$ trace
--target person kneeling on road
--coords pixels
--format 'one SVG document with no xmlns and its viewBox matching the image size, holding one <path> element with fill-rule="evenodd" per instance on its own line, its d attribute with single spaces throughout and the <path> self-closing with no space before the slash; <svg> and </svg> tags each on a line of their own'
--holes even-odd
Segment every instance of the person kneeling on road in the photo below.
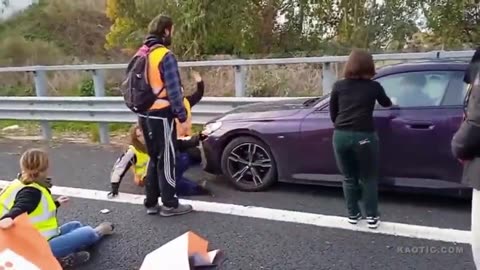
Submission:
<svg viewBox="0 0 480 270">
<path fill-rule="evenodd" d="M 49 161 L 47 153 L 39 149 L 30 149 L 23 154 L 20 159 L 21 172 L 16 179 L 9 184 L 0 194 L 0 229 L 7 229 L 15 225 L 15 218 L 27 212 L 34 227 L 48 240 L 54 256 L 58 259 L 63 268 L 73 267 L 87 262 L 91 256 L 85 249 L 95 244 L 105 236 L 113 233 L 114 227 L 111 223 L 105 222 L 94 228 L 84 225 L 77 221 L 73 221 L 60 226 L 58 225 L 57 212 L 58 208 L 69 201 L 69 197 L 61 196 L 55 201 L 50 190 L 52 186 L 51 179 L 46 176 L 49 168 Z"/>
<path fill-rule="evenodd" d="M 144 141 L 143 133 L 138 125 L 133 125 L 130 130 L 130 144 L 127 151 L 125 152 L 118 158 L 113 167 L 110 180 L 111 184 L 111 191 L 108 195 L 109 198 L 113 198 L 119 195 L 119 187 L 123 178 L 128 170 L 132 167 L 134 176 L 134 182 L 139 186 L 144 186 L 146 177 L 149 158 Z M 187 139 L 181 139 L 177 140 L 177 145 L 179 152 L 176 156 L 176 164 L 177 192 L 179 196 L 184 196 L 207 195 L 209 192 L 206 187 L 206 181 L 203 181 L 199 184 L 183 176 L 184 173 L 192 162 L 188 154 L 183 151 L 199 146 L 199 136 L 197 135 Z"/>
</svg>

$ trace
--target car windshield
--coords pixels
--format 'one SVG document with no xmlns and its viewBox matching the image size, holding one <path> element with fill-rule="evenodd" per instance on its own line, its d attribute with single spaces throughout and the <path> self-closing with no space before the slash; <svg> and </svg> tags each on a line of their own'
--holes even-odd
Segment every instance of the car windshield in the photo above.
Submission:
<svg viewBox="0 0 480 270">
<path fill-rule="evenodd" d="M 307 107 L 313 106 L 327 99 L 328 96 L 329 98 L 329 94 L 325 94 L 325 95 L 318 97 L 314 97 L 306 100 L 303 104 L 306 108 Z"/>
</svg>

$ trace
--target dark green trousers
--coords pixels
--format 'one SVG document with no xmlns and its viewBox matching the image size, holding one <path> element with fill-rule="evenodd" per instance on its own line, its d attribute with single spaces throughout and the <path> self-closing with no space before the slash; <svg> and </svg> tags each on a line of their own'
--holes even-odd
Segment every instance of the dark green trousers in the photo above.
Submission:
<svg viewBox="0 0 480 270">
<path fill-rule="evenodd" d="M 359 201 L 362 200 L 365 208 L 365 213 L 367 217 L 375 217 L 379 215 L 378 210 L 378 154 L 378 135 L 374 132 L 359 132 L 335 130 L 333 137 L 333 143 L 335 156 L 338 168 L 344 176 L 343 189 L 349 216 L 355 216 L 361 213 L 359 206 Z"/>
</svg>

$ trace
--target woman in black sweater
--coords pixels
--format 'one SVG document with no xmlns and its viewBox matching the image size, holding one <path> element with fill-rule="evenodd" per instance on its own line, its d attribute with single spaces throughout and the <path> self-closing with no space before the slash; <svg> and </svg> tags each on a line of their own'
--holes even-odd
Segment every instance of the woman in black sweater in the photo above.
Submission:
<svg viewBox="0 0 480 270">
<path fill-rule="evenodd" d="M 330 115 L 335 128 L 333 139 L 333 144 L 337 165 L 344 176 L 343 189 L 348 211 L 348 221 L 352 224 L 357 224 L 362 217 L 358 203 L 361 198 L 364 204 L 369 228 L 377 228 L 379 223 L 377 179 L 378 175 L 378 138 L 374 127 L 373 112 L 376 101 L 386 108 L 393 104 L 379 83 L 371 80 L 375 73 L 375 68 L 372 56 L 368 53 L 360 50 L 353 50 L 344 69 L 344 79 L 336 82 L 333 87 L 330 100 Z"/>
</svg>

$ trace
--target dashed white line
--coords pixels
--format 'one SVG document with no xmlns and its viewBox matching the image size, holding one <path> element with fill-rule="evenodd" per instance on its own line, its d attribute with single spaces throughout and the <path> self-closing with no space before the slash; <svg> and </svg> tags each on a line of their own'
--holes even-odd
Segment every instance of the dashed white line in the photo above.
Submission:
<svg viewBox="0 0 480 270">
<path fill-rule="evenodd" d="M 207 212 L 231 215 L 253 218 L 302 224 L 338 229 L 363 232 L 389 235 L 438 241 L 469 244 L 471 237 L 470 231 L 423 226 L 408 224 L 389 222 L 382 222 L 376 230 L 369 229 L 364 222 L 354 225 L 349 224 L 344 217 L 301 212 L 252 206 L 245 206 L 232 204 L 189 200 L 180 200 L 184 203 L 188 203 L 192 205 L 196 211 Z M 76 188 L 55 186 L 51 189 L 53 194 L 92 200 L 143 205 L 144 196 L 135 194 L 122 193 L 113 200 L 107 198 L 108 192 L 104 191 Z M 0 180 L 0 188 L 5 187 L 10 181 Z"/>
</svg>

